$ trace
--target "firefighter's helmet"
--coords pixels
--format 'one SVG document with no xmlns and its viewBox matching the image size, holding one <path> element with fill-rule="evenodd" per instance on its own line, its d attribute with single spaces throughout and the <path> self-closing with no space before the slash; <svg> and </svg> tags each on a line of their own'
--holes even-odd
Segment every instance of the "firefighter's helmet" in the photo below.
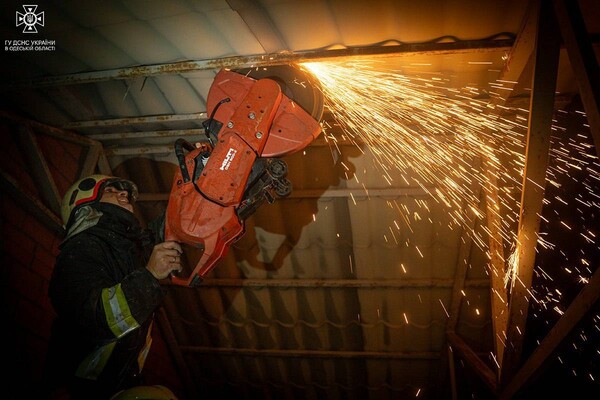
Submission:
<svg viewBox="0 0 600 400">
<path fill-rule="evenodd" d="M 154 385 L 152 386 L 138 386 L 125 390 L 119 392 L 110 398 L 110 400 L 177 400 L 177 398 L 171 390 L 164 386 L 160 385 Z"/>
<path fill-rule="evenodd" d="M 113 186 L 119 190 L 127 190 L 130 203 L 134 203 L 138 195 L 137 185 L 129 180 L 113 176 L 95 174 L 79 180 L 70 187 L 64 195 L 61 207 L 61 216 L 65 227 L 69 226 L 69 220 L 76 209 L 83 205 L 97 202 L 100 199 L 104 189 L 108 186 Z"/>
</svg>

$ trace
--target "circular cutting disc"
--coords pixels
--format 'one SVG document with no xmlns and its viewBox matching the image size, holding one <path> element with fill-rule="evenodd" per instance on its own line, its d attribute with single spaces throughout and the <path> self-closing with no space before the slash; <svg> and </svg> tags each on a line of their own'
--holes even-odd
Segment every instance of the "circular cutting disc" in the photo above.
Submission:
<svg viewBox="0 0 600 400">
<path fill-rule="evenodd" d="M 323 113 L 323 95 L 318 80 L 310 73 L 297 67 L 290 65 L 278 65 L 273 66 L 238 69 L 233 71 L 250 77 L 257 80 L 265 78 L 272 79 L 280 85 L 282 93 L 299 105 L 312 116 L 315 120 L 319 121 Z"/>
</svg>

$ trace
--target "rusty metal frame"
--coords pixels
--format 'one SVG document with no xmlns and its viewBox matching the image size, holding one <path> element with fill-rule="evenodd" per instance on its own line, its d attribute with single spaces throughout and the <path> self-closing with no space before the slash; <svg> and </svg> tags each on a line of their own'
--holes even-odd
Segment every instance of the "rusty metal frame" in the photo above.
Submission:
<svg viewBox="0 0 600 400">
<path fill-rule="evenodd" d="M 212 70 L 224 68 L 235 69 L 286 64 L 312 60 L 317 61 L 334 58 L 345 57 L 350 57 L 354 59 L 358 57 L 417 55 L 455 54 L 464 53 L 509 51 L 515 41 L 511 38 L 415 43 L 405 43 L 331 49 L 327 48 L 294 52 L 282 52 L 201 60 L 191 60 L 172 63 L 156 64 L 122 68 L 45 77 L 18 82 L 8 85 L 8 87 L 40 87 L 92 83 L 116 79 L 120 80 L 169 74 L 178 74 L 206 70 Z"/>
<path fill-rule="evenodd" d="M 554 8 L 561 34 L 572 66 L 577 80 L 596 150 L 596 154 L 600 157 L 600 68 L 588 33 L 577 1 L 554 0 Z"/>
</svg>

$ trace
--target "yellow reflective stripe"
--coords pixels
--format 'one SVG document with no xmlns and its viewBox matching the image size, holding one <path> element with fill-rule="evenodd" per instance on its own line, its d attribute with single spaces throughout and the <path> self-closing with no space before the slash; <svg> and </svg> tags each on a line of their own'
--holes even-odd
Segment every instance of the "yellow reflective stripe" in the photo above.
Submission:
<svg viewBox="0 0 600 400">
<path fill-rule="evenodd" d="M 120 284 L 112 287 L 103 289 L 102 292 L 102 299 L 104 307 L 106 319 L 109 327 L 115 336 L 115 337 L 119 338 L 134 329 L 139 327 L 138 323 L 131 314 L 126 298 Z"/>
<path fill-rule="evenodd" d="M 152 338 L 151 334 L 153 325 L 153 321 L 152 321 L 148 329 L 144 346 L 138 355 L 137 361 L 138 363 L 139 372 L 141 372 L 142 371 L 148 354 L 152 344 Z"/>
<path fill-rule="evenodd" d="M 104 368 L 115 346 L 116 342 L 112 342 L 97 349 L 91 353 L 81 362 L 76 371 L 75 375 L 78 377 L 96 380 Z"/>
</svg>

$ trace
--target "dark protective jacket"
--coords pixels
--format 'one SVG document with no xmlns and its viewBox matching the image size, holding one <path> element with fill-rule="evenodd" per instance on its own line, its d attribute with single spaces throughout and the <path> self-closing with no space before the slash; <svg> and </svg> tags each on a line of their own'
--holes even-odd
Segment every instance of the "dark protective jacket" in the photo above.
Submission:
<svg viewBox="0 0 600 400">
<path fill-rule="evenodd" d="M 150 333 L 153 313 L 162 300 L 163 292 L 158 281 L 145 267 L 151 253 L 154 242 L 149 234 L 142 230 L 134 215 L 118 206 L 105 203 L 96 203 L 91 206 L 102 213 L 93 226 L 69 237 L 62 243 L 49 288 L 49 296 L 58 316 L 54 321 L 47 359 L 48 377 L 55 386 L 59 384 L 68 386 L 76 399 L 106 399 L 119 390 L 139 383 L 138 378 L 151 342 Z"/>
</svg>

